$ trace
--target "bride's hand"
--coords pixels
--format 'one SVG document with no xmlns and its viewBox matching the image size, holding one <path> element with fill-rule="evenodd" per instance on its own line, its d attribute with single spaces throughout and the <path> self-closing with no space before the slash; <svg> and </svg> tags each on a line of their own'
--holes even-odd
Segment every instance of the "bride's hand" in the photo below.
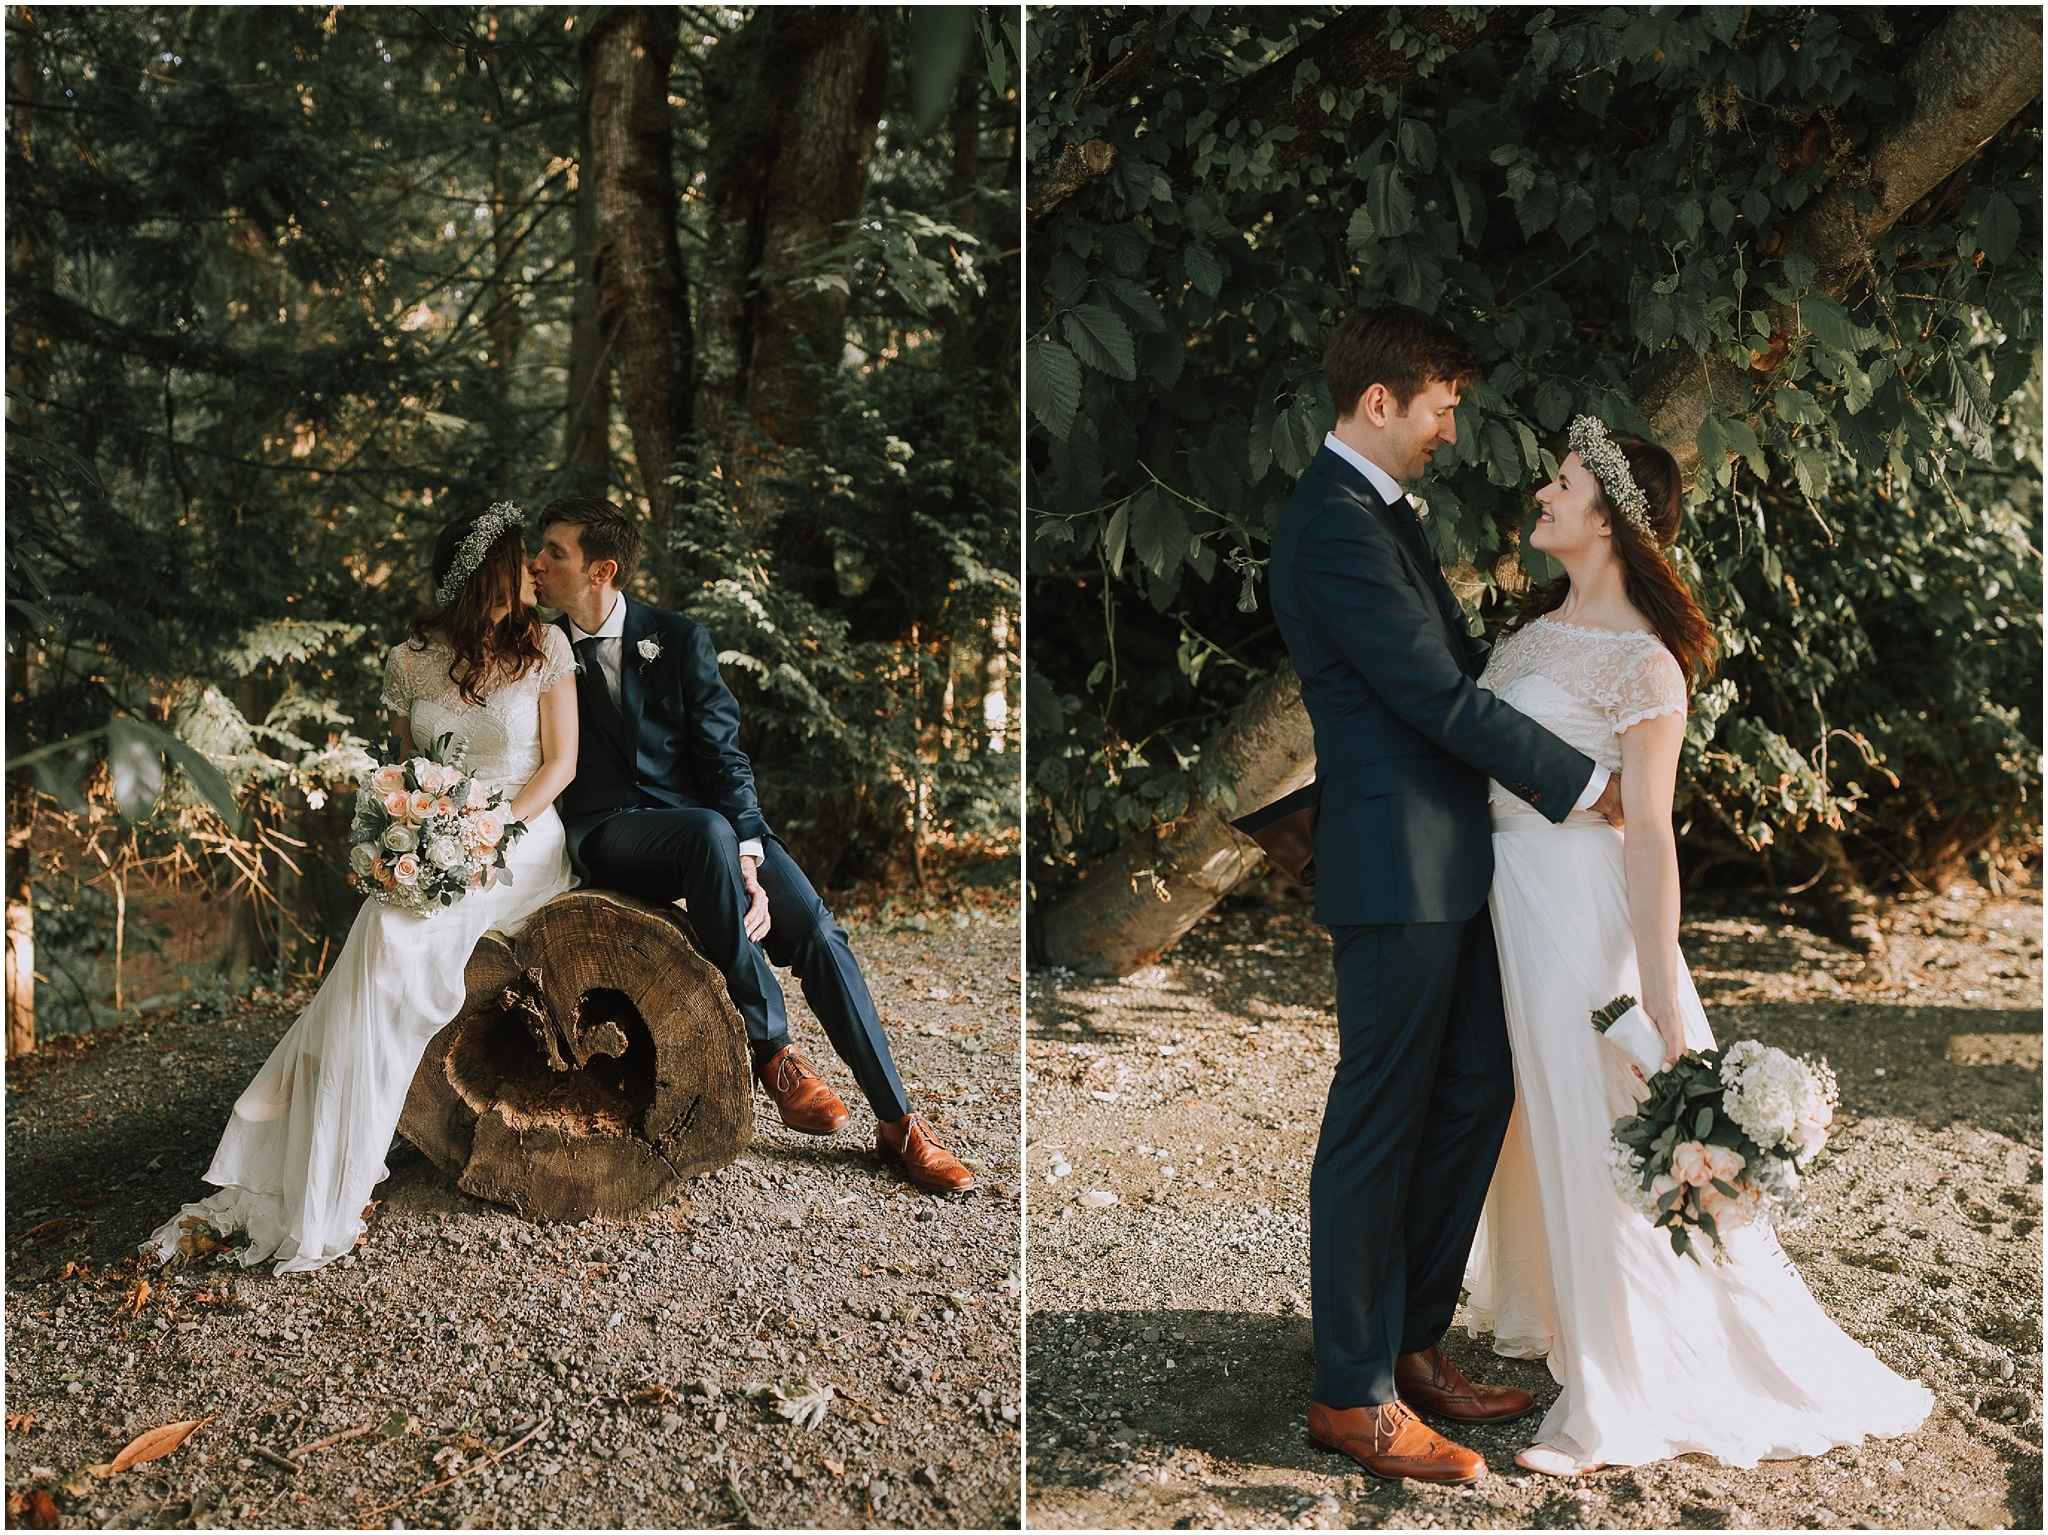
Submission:
<svg viewBox="0 0 2048 1535">
<path fill-rule="evenodd" d="M 1659 1069 L 1668 1069 L 1686 1050 L 1683 1024 L 1675 996 L 1667 996 L 1659 999 L 1646 999 L 1642 1005 L 1646 1013 L 1657 1027 L 1664 1046 L 1664 1056 Z"/>
</svg>

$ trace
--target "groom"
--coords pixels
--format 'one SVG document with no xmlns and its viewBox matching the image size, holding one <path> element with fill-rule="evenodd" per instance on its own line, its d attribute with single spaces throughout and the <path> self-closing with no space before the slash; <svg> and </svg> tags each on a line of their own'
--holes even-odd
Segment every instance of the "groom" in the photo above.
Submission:
<svg viewBox="0 0 2048 1535">
<path fill-rule="evenodd" d="M 578 659 L 579 746 L 576 776 L 559 801 L 571 864 L 583 881 L 665 904 L 684 897 L 698 939 L 723 976 L 747 1030 L 755 1071 L 786 1125 L 807 1134 L 834 1135 L 849 1119 L 844 1105 L 789 1038 L 784 999 L 769 962 L 792 966 L 834 1049 L 848 1065 L 877 1117 L 877 1151 L 916 1184 L 941 1193 L 972 1188 L 973 1175 L 938 1142 L 924 1116 L 911 1112 L 877 1013 L 846 936 L 758 810 L 750 762 L 738 744 L 738 706 L 719 673 L 715 648 L 704 629 L 684 617 L 640 604 L 620 591 L 641 554 L 641 533 L 622 509 L 600 498 L 555 499 L 542 511 L 542 546 L 531 567 L 541 602 L 558 609 Z"/>
<path fill-rule="evenodd" d="M 1554 822 L 1583 807 L 1620 821 L 1619 783 L 1581 753 L 1475 684 L 1489 648 L 1473 635 L 1399 482 L 1421 478 L 1436 448 L 1456 442 L 1455 407 L 1478 362 L 1473 347 L 1434 319 L 1400 305 L 1349 315 L 1327 343 L 1323 370 L 1340 418 L 1291 496 L 1275 534 L 1270 571 L 1275 612 L 1314 728 L 1321 797 L 1316 833 L 1315 919 L 1332 932 L 1340 1050 L 1310 1181 L 1313 1334 L 1318 1368 L 1308 1420 L 1312 1439 L 1382 1476 L 1464 1483 L 1484 1473 L 1484 1458 L 1429 1429 L 1412 1409 L 1467 1423 L 1517 1418 L 1535 1405 L 1528 1392 L 1470 1384 L 1437 1348 L 1455 1313 L 1467 1255 L 1515 1098 L 1494 936 L 1486 904 L 1493 871 L 1487 779 L 1496 780 Z"/>
</svg>

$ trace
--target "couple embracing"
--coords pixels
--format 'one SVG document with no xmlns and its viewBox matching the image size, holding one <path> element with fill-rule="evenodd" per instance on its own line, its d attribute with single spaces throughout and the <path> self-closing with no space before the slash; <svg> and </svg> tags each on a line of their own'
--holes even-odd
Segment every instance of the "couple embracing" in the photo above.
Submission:
<svg viewBox="0 0 2048 1535">
<path fill-rule="evenodd" d="M 405 754 L 449 736 L 468 775 L 505 796 L 509 821 L 527 828 L 506 854 L 509 876 L 428 915 L 367 899 L 321 989 L 237 1101 L 206 1179 L 222 1191 L 180 1210 L 144 1247 L 169 1261 L 200 1232 L 245 1239 L 238 1256 L 245 1265 L 274 1259 L 278 1273 L 317 1270 L 354 1247 L 416 1069 L 429 1040 L 461 1010 L 466 960 L 486 930 L 516 934 L 541 907 L 580 880 L 662 904 L 684 899 L 701 949 L 722 973 L 747 1032 L 756 1075 L 790 1129 L 833 1135 L 849 1120 L 846 1108 L 789 1037 L 784 998 L 770 963 L 786 964 L 876 1114 L 876 1151 L 913 1182 L 939 1193 L 970 1188 L 974 1180 L 909 1105 L 875 1007 L 845 934 L 763 817 L 714 644 L 699 624 L 625 596 L 642 544 L 631 517 L 601 498 L 558 498 L 541 514 L 540 553 L 529 560 L 520 512 L 507 501 L 443 529 L 432 560 L 436 605 L 389 654 L 382 700 Z M 561 611 L 555 625 L 538 621 L 538 602 Z"/>
<path fill-rule="evenodd" d="M 1340 1049 L 1310 1184 L 1315 1383 L 1308 1417 L 1311 1440 L 1382 1476 L 1464 1483 L 1484 1474 L 1485 1459 L 1424 1423 L 1417 1410 L 1452 1426 L 1517 1419 L 1535 1408 L 1529 1392 L 1469 1382 L 1439 1348 L 1467 1288 L 1467 1326 L 1508 1356 L 1545 1357 L 1562 1390 L 1517 1463 L 1556 1476 L 1698 1452 L 1743 1467 L 1915 1429 L 1932 1407 L 1927 1389 L 1894 1374 L 1825 1316 L 1766 1226 L 1727 1231 L 1725 1263 L 1684 1258 L 1620 1196 L 1608 1169 L 1610 1127 L 1643 1093 L 1639 1073 L 1593 1030 L 1590 1014 L 1620 993 L 1636 995 L 1662 1037 L 1665 1065 L 1714 1041 L 1678 947 L 1679 883 L 1671 812 L 1691 683 L 1711 665 L 1712 629 L 1664 554 L 1681 526 L 1681 474 L 1666 449 L 1579 416 L 1554 480 L 1540 490 L 1531 544 L 1563 565 L 1565 579 L 1531 593 L 1495 647 L 1474 637 L 1400 482 L 1421 478 L 1435 449 L 1455 442 L 1459 389 L 1478 369 L 1472 346 L 1420 311 L 1392 306 L 1347 317 L 1329 341 L 1323 367 L 1340 419 L 1299 483 L 1276 530 L 1270 569 L 1275 610 L 1315 732 L 1320 795 L 1315 916 L 1332 934 Z"/>
</svg>

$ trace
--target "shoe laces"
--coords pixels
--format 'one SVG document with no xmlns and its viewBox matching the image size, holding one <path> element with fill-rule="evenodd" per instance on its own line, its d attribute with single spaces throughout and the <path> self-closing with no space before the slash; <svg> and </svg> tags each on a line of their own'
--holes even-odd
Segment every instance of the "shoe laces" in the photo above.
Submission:
<svg viewBox="0 0 2048 1535">
<path fill-rule="evenodd" d="M 773 1089 L 778 1092 L 785 1092 L 802 1081 L 817 1075 L 793 1045 L 786 1049 L 776 1058 L 771 1072 Z"/>
</svg>

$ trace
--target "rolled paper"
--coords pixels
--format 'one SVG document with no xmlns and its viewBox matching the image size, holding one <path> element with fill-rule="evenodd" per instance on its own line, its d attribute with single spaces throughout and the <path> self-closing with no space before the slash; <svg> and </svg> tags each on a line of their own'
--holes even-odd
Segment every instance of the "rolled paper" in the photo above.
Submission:
<svg viewBox="0 0 2048 1535">
<path fill-rule="evenodd" d="M 1645 1078 L 1655 1075 L 1663 1066 L 1666 1050 L 1663 1038 L 1657 1026 L 1638 1004 L 1630 1008 L 1603 1033 L 1602 1037 L 1618 1049 L 1641 1070 Z"/>
</svg>

